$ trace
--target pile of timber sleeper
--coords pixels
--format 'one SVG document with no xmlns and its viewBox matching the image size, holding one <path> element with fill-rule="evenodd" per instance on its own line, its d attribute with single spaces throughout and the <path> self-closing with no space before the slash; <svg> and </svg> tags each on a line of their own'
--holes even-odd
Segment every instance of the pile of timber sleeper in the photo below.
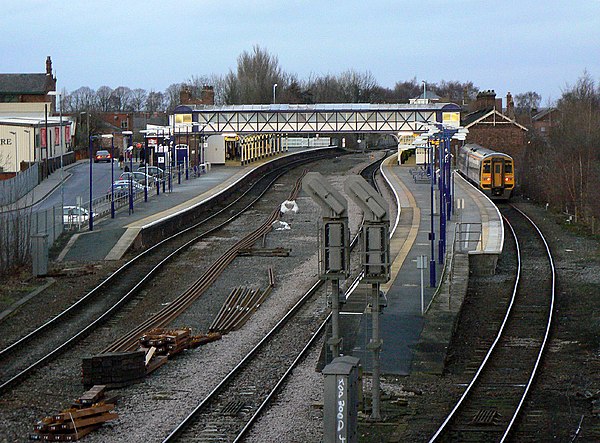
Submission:
<svg viewBox="0 0 600 443">
<path fill-rule="evenodd" d="M 78 399 L 73 403 L 72 407 L 56 414 L 42 418 L 34 427 L 34 433 L 29 435 L 29 440 L 54 441 L 76 441 L 100 427 L 108 421 L 117 419 L 118 415 L 111 411 L 115 408 L 116 398 L 105 398 L 105 391 L 106 387 L 102 385 L 95 385 Z"/>
</svg>

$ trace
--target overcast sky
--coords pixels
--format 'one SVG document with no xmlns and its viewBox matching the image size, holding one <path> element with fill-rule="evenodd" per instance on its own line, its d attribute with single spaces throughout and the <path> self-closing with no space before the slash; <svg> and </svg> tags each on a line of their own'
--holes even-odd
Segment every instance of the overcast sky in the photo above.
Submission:
<svg viewBox="0 0 600 443">
<path fill-rule="evenodd" d="M 574 84 L 586 69 L 596 82 L 600 82 L 600 0 L 423 0 L 401 1 L 370 0 L 320 1 L 281 0 L 178 0 L 2 0 L 0 73 L 45 72 L 45 57 L 51 55 L 59 89 L 72 91 L 84 85 L 96 89 L 102 85 L 164 91 L 170 84 L 183 82 L 194 76 L 225 74 L 236 69 L 237 56 L 257 45 L 278 57 L 281 68 L 303 80 L 311 75 L 338 74 L 348 69 L 371 72 L 381 86 L 392 88 L 395 83 L 416 77 L 417 81 L 438 82 L 442 80 L 472 81 L 481 89 L 493 89 L 501 96 L 534 90 L 541 94 L 544 103 L 558 98 L 565 87 Z"/>
</svg>

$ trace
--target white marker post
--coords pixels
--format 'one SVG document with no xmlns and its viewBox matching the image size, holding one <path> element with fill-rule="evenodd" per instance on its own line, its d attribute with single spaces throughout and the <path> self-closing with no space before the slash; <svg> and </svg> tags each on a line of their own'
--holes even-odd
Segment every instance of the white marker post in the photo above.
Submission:
<svg viewBox="0 0 600 443">
<path fill-rule="evenodd" d="M 427 267 L 427 260 L 428 260 L 427 256 L 423 255 L 417 257 L 417 267 L 420 271 L 420 280 L 421 308 L 421 313 L 423 316 L 424 312 L 424 279 L 423 274 L 424 276 L 424 271 Z"/>
</svg>

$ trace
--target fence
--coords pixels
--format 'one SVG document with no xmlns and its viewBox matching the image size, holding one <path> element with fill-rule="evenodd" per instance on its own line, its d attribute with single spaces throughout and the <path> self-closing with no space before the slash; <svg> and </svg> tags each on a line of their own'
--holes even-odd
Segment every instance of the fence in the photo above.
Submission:
<svg viewBox="0 0 600 443">
<path fill-rule="evenodd" d="M 46 210 L 40 211 L 35 211 L 30 207 L 21 208 L 8 211 L 0 212 L 0 274 L 14 267 L 24 265 L 31 261 L 31 239 L 34 234 L 48 234 L 48 243 L 50 247 L 62 232 L 63 228 L 62 210 L 60 204 Z"/>
<path fill-rule="evenodd" d="M 25 195 L 30 192 L 33 188 L 39 184 L 39 175 L 40 167 L 39 163 L 32 163 L 29 168 L 10 179 L 0 181 L 0 207 L 5 206 L 12 205 Z"/>
</svg>

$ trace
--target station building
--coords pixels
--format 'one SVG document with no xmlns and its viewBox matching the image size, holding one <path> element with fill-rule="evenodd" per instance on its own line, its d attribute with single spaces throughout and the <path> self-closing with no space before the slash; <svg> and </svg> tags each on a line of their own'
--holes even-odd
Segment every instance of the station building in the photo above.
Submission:
<svg viewBox="0 0 600 443">
<path fill-rule="evenodd" d="M 46 58 L 46 73 L 18 74 L 0 74 L 0 179 L 10 178 L 19 172 L 28 168 L 31 163 L 40 162 L 45 164 L 44 170 L 48 171 L 48 162 L 60 157 L 71 150 L 72 143 L 73 125 L 70 119 L 64 115 L 62 119 L 56 113 L 56 96 L 48 94 L 52 91 L 56 91 L 56 78 L 52 74 L 52 63 L 50 57 Z"/>
</svg>

